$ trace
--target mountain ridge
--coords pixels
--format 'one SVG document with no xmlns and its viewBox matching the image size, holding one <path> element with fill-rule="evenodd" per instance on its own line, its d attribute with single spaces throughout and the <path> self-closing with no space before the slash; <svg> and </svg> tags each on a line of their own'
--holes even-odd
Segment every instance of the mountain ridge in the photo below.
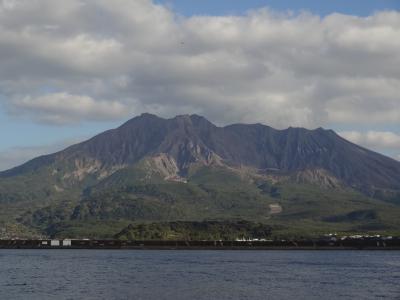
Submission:
<svg viewBox="0 0 400 300">
<path fill-rule="evenodd" d="M 44 164 L 51 164 L 58 160 L 66 160 L 80 157 L 90 160 L 90 164 L 100 164 L 92 170 L 87 170 L 89 173 L 99 169 L 114 166 L 118 169 L 134 164 L 145 157 L 160 154 L 169 154 L 175 161 L 182 176 L 191 164 L 202 160 L 205 164 L 218 160 L 232 166 L 248 166 L 261 170 L 274 170 L 282 172 L 303 171 L 309 168 L 324 169 L 339 179 L 356 188 L 367 192 L 367 186 L 392 189 L 400 189 L 400 179 L 396 178 L 400 173 L 400 162 L 347 141 L 333 131 L 320 128 L 312 130 L 291 127 L 280 130 L 261 124 L 233 124 L 221 127 L 216 126 L 203 117 L 196 115 L 181 115 L 167 120 L 151 114 L 145 113 L 126 122 L 119 127 L 99 134 L 88 140 L 51 155 L 39 157 L 11 170 L 0 172 L 0 177 L 14 176 L 27 171 L 36 169 Z M 380 171 L 383 165 L 386 171 Z"/>
</svg>

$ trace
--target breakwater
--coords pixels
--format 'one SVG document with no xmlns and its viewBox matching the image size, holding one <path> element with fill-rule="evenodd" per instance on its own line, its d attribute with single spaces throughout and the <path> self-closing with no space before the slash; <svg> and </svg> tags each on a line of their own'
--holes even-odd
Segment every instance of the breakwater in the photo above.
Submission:
<svg viewBox="0 0 400 300">
<path fill-rule="evenodd" d="M 148 240 L 144 241 L 136 240 L 131 241 L 115 240 L 87 240 L 71 239 L 49 240 L 23 240 L 19 239 L 11 240 L 0 240 L 0 249 L 126 249 L 171 250 L 175 249 L 190 250 L 197 250 L 201 249 L 208 250 L 266 250 L 400 250 L 400 238 L 395 238 L 391 239 L 372 239 L 326 240 L 278 240 L 256 241 L 180 241 L 158 240 Z"/>
</svg>

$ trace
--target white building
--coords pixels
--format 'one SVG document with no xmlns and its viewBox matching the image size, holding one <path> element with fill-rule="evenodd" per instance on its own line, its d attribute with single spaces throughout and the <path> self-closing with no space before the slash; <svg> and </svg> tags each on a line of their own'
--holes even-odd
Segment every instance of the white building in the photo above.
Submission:
<svg viewBox="0 0 400 300">
<path fill-rule="evenodd" d="M 50 244 L 53 248 L 54 247 L 60 246 L 60 241 L 58 240 L 51 240 Z"/>
</svg>

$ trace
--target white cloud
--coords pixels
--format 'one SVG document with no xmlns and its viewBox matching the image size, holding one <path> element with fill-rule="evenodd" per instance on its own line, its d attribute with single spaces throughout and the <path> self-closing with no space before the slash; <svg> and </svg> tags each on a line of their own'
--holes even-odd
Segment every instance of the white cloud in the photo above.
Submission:
<svg viewBox="0 0 400 300">
<path fill-rule="evenodd" d="M 74 122 L 82 118 L 88 120 L 112 120 L 129 114 L 129 109 L 124 104 L 114 101 L 97 101 L 87 96 L 72 95 L 65 93 L 54 93 L 36 97 L 26 96 L 22 98 L 17 98 L 12 102 L 14 110 L 17 114 L 21 110 L 25 112 L 29 111 L 33 113 L 37 119 L 43 122 L 62 123 Z"/>
<path fill-rule="evenodd" d="M 171 116 L 180 113 L 200 113 L 219 123 L 238 122 L 262 122 L 276 127 L 299 126 L 313 127 L 339 124 L 400 124 L 400 100 L 397 93 L 400 82 L 400 12 L 381 12 L 368 17 L 361 17 L 333 14 L 323 18 L 307 13 L 297 15 L 281 14 L 265 9 L 253 11 L 243 16 L 198 16 L 187 18 L 180 16 L 162 5 L 156 5 L 148 0 L 69 0 L 2 0 L 0 5 L 0 93 L 7 99 L 5 104 L 11 112 L 29 116 L 35 120 L 57 123 L 76 122 L 82 120 L 105 120 L 122 118 L 145 111 Z"/>
<path fill-rule="evenodd" d="M 340 132 L 341 136 L 357 144 L 358 144 L 375 149 L 387 149 L 400 150 L 400 135 L 392 132 L 384 131 L 370 131 L 366 132 L 350 131 Z"/>
<path fill-rule="evenodd" d="M 354 143 L 379 152 L 385 153 L 395 159 L 400 161 L 400 154 L 398 154 L 400 151 L 400 134 L 388 131 L 369 131 L 365 132 L 353 131 L 346 131 L 338 133 L 343 137 L 348 140 Z"/>
</svg>

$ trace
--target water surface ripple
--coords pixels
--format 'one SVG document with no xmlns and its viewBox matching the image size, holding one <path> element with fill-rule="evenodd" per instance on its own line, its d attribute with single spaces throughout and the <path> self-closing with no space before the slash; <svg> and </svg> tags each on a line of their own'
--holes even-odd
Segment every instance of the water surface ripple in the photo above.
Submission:
<svg viewBox="0 0 400 300">
<path fill-rule="evenodd" d="M 0 250 L 0 299 L 170 299 L 365 299 L 400 299 L 400 251 L 126 251 L 104 250 Z"/>
</svg>

